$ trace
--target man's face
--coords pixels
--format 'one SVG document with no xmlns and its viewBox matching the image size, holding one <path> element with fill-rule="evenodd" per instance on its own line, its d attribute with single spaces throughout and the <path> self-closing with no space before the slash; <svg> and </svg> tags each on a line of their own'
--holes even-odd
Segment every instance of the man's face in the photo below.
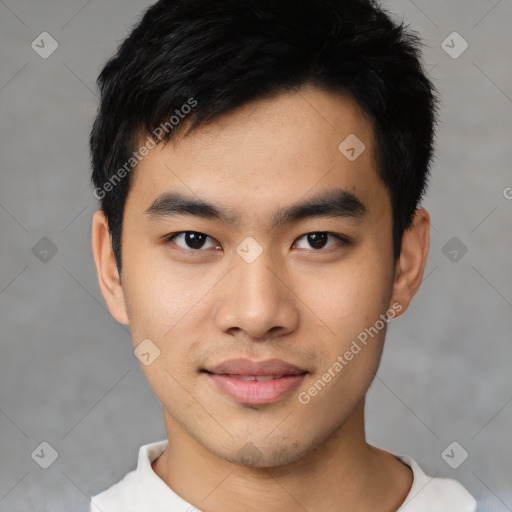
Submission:
<svg viewBox="0 0 512 512">
<path fill-rule="evenodd" d="M 341 427 L 363 398 L 378 367 L 386 328 L 377 320 L 391 308 L 393 281 L 391 205 L 388 192 L 377 176 L 372 126 L 354 101 L 311 88 L 250 104 L 174 143 L 159 145 L 144 158 L 135 172 L 125 208 L 122 240 L 123 292 L 135 347 L 147 339 L 160 350 L 160 356 L 142 369 L 165 411 L 167 426 L 224 459 L 236 463 L 274 466 L 300 459 Z M 274 373 L 289 372 L 275 382 L 244 381 L 248 369 L 238 364 L 214 371 L 223 362 L 240 358 L 256 362 L 277 358 L 297 368 L 294 373 L 278 367 Z M 187 214 L 167 201 L 157 202 L 166 193 L 178 194 L 189 200 L 206 202 L 226 215 L 221 220 L 204 208 L 189 208 Z M 343 196 L 331 206 L 302 210 L 303 215 L 282 215 L 292 207 L 310 201 L 322 203 L 328 197 Z M 351 162 L 353 143 L 338 147 L 351 133 L 364 143 L 365 150 Z M 357 340 L 359 335 L 370 327 L 374 329 L 365 344 Z M 346 200 L 350 193 L 361 203 Z M 334 235 L 350 240 L 346 244 Z M 353 358 L 343 356 L 351 350 Z"/>
</svg>

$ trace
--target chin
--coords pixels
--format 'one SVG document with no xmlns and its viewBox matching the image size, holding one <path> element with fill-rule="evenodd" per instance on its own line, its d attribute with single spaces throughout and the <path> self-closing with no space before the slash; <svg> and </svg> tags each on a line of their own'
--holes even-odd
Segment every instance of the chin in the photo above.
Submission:
<svg viewBox="0 0 512 512">
<path fill-rule="evenodd" d="M 238 442 L 239 449 L 233 448 L 227 451 L 225 445 L 221 448 L 210 450 L 217 456 L 231 463 L 247 467 L 262 468 L 267 468 L 283 466 L 294 462 L 300 459 L 313 449 L 313 447 L 304 447 L 297 441 L 292 441 L 288 437 L 286 443 L 281 436 L 277 438 L 254 440 L 247 440 Z"/>
</svg>

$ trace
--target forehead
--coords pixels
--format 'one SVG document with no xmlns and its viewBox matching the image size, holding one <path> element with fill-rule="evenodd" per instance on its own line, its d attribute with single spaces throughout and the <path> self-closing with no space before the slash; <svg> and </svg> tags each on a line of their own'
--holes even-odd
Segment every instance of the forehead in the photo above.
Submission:
<svg viewBox="0 0 512 512">
<path fill-rule="evenodd" d="M 374 139 L 372 123 L 355 101 L 348 96 L 321 91 L 315 88 L 306 88 L 300 91 L 288 93 L 250 103 L 207 124 L 202 125 L 189 135 L 155 147 L 138 165 L 134 173 L 126 207 L 133 206 L 144 212 L 163 192 L 177 192 L 226 207 L 235 215 L 245 215 L 248 222 L 268 223 L 277 208 L 334 188 L 342 188 L 353 194 L 378 215 L 383 215 L 382 197 L 387 197 L 387 191 L 378 177 L 374 155 Z"/>
</svg>

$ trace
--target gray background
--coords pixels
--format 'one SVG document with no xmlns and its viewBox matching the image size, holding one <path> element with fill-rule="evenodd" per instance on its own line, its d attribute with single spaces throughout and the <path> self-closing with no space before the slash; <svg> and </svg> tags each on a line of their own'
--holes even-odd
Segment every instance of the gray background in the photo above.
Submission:
<svg viewBox="0 0 512 512">
<path fill-rule="evenodd" d="M 149 3 L 138 0 L 84 0 L 52 1 L 0 0 L 0 237 L 0 511 L 86 511 L 89 497 L 116 482 L 135 466 L 140 445 L 166 438 L 160 406 L 146 382 L 133 353 L 129 332 L 110 317 L 98 288 L 90 247 L 91 219 L 97 205 L 89 185 L 88 136 L 97 106 L 95 79 L 104 63 Z M 431 250 L 423 284 L 408 313 L 391 323 L 382 365 L 368 397 L 368 441 L 394 453 L 412 455 L 429 474 L 459 479 L 478 499 L 482 511 L 512 511 L 512 271 L 512 199 L 511 151 L 512 87 L 512 4 L 510 0 L 461 1 L 392 0 L 384 4 L 418 31 L 425 41 L 425 65 L 443 98 L 437 156 L 425 205 L 432 217 Z M 45 60 L 31 48 L 31 42 L 45 30 L 58 41 L 58 50 Z M 457 441 L 470 456 L 458 469 L 452 469 L 440 455 L 452 441 Z M 46 440 L 60 455 L 48 469 L 42 469 L 30 455 Z M 455 60 L 440 45 L 455 30 L 469 43 L 469 48 Z M 44 256 L 45 242 L 31 250 L 44 236 L 51 240 L 58 252 Z M 463 452 L 457 447 L 453 453 L 456 460 Z M 468 249 L 461 259 L 463 245 Z"/>
</svg>

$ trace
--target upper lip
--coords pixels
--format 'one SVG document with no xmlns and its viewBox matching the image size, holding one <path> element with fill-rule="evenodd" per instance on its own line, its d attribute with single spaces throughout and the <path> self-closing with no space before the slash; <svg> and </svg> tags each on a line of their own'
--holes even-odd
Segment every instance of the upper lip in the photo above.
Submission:
<svg viewBox="0 0 512 512">
<path fill-rule="evenodd" d="M 212 367 L 206 368 L 206 371 L 216 374 L 253 376 L 274 375 L 297 375 L 306 373 L 306 371 L 292 364 L 279 359 L 269 359 L 258 362 L 243 358 L 231 359 Z"/>
</svg>

